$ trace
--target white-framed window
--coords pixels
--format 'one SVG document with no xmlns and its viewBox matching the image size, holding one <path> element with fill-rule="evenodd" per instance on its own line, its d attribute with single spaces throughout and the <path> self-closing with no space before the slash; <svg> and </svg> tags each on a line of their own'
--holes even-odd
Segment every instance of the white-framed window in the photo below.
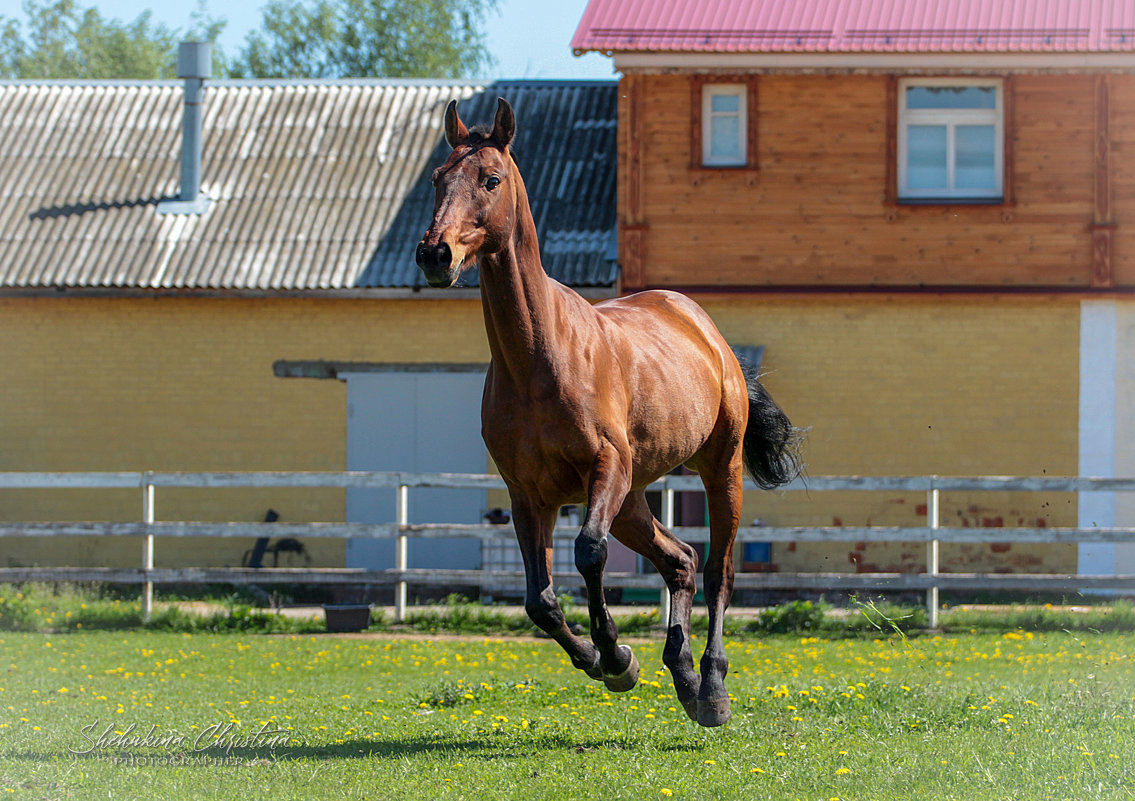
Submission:
<svg viewBox="0 0 1135 801">
<path fill-rule="evenodd" d="M 900 80 L 898 104 L 897 157 L 898 199 L 903 200 L 994 200 L 1003 197 L 1004 131 L 1003 81 L 984 79 L 912 79 Z"/>
<path fill-rule="evenodd" d="M 747 134 L 748 124 L 747 87 L 743 84 L 706 83 L 702 88 L 702 165 L 715 167 L 734 166 L 746 166 L 748 149 Z"/>
</svg>

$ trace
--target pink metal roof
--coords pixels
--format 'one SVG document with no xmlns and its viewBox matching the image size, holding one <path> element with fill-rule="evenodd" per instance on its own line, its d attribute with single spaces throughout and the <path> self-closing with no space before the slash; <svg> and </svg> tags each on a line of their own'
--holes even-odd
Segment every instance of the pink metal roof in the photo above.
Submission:
<svg viewBox="0 0 1135 801">
<path fill-rule="evenodd" d="M 1120 52 L 1135 51 L 1135 0 L 590 0 L 571 44 L 575 51 L 748 53 L 787 52 L 825 52 L 832 53 L 881 52 L 907 53 Z"/>
</svg>

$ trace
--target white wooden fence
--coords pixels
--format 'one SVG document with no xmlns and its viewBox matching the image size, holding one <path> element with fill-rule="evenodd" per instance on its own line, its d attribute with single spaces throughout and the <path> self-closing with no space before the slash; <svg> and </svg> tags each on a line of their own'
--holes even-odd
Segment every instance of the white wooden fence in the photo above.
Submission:
<svg viewBox="0 0 1135 801">
<path fill-rule="evenodd" d="M 494 475 L 343 472 L 159 473 L 148 472 L 26 473 L 0 473 L 0 489 L 138 488 L 141 496 L 140 522 L 0 522 L 0 538 L 36 536 L 138 536 L 144 539 L 139 568 L 79 567 L 0 567 L 0 581 L 95 581 L 143 584 L 143 614 L 150 616 L 154 583 L 278 584 L 282 583 L 395 584 L 397 619 L 404 619 L 408 584 L 483 586 L 524 579 L 519 571 L 408 569 L 407 546 L 409 537 L 515 538 L 511 525 L 410 524 L 408 494 L 414 487 L 504 489 L 503 480 Z M 925 492 L 928 520 L 921 527 L 843 526 L 741 527 L 737 542 L 849 541 L 854 542 L 923 542 L 926 546 L 925 573 L 737 573 L 735 589 L 774 589 L 926 591 L 930 626 L 937 624 L 939 590 L 1086 590 L 1135 592 L 1135 575 L 941 573 L 938 543 L 1082 543 L 1135 543 L 1135 528 L 1017 528 L 941 527 L 939 517 L 940 492 L 1000 491 L 1067 493 L 1135 491 L 1134 478 L 986 477 L 814 477 L 788 485 L 783 491 L 856 491 Z M 157 521 L 156 489 L 167 488 L 387 488 L 396 494 L 396 520 L 388 523 L 226 523 Z M 395 538 L 397 567 L 387 570 L 339 568 L 154 568 L 155 541 L 159 537 L 272 537 Z M 687 542 L 708 542 L 708 527 L 674 527 L 674 492 L 701 490 L 697 476 L 666 476 L 651 487 L 662 492 L 662 522 Z M 659 574 L 609 573 L 604 581 L 609 587 L 659 589 L 663 618 L 670 600 Z M 559 586 L 582 586 L 582 579 L 573 572 L 556 572 L 554 578 Z M 575 539 L 577 528 L 556 528 L 556 539 Z"/>
</svg>

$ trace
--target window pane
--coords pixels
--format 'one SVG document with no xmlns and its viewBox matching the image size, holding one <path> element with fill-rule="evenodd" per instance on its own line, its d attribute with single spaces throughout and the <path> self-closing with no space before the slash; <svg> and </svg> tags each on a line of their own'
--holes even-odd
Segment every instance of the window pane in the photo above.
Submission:
<svg viewBox="0 0 1135 801">
<path fill-rule="evenodd" d="M 996 88 L 991 86 L 914 86 L 906 88 L 906 105 L 908 109 L 996 109 Z"/>
<path fill-rule="evenodd" d="M 995 130 L 993 126 L 967 126 L 956 126 L 955 133 L 956 160 L 955 165 L 955 186 L 959 189 L 973 189 L 994 190 L 997 185 L 995 169 Z"/>
<path fill-rule="evenodd" d="M 737 116 L 725 116 L 721 117 L 714 117 L 711 124 L 710 149 L 710 155 L 713 160 L 726 159 L 735 160 L 741 158 L 740 135 L 740 121 Z"/>
<path fill-rule="evenodd" d="M 739 112 L 740 104 L 740 97 L 736 94 L 715 94 L 711 96 L 711 106 L 712 112 L 719 113 L 723 112 L 728 113 L 735 113 Z"/>
<path fill-rule="evenodd" d="M 945 126 L 933 126 L 913 125 L 907 127 L 907 188 L 914 190 L 947 189 L 947 130 Z"/>
</svg>

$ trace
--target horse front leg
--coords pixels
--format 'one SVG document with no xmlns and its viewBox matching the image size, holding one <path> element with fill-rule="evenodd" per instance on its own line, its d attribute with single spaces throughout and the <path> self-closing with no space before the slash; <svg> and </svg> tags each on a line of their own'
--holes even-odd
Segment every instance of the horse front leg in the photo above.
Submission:
<svg viewBox="0 0 1135 801">
<path fill-rule="evenodd" d="M 599 653 L 593 644 L 571 633 L 555 594 L 552 579 L 552 537 L 558 509 L 538 509 L 522 494 L 510 491 L 512 498 L 514 527 L 521 550 L 526 577 L 526 592 L 525 609 L 531 620 L 561 646 L 569 656 L 574 667 L 583 670 L 590 678 L 603 679 Z"/>
<path fill-rule="evenodd" d="M 623 459 L 612 447 L 600 455 L 591 477 L 588 508 L 583 527 L 575 542 L 575 563 L 588 589 L 588 601 L 592 641 L 598 649 L 604 684 L 615 693 L 629 691 L 638 683 L 639 665 L 630 647 L 617 644 L 617 628 L 606 607 L 603 584 L 603 573 L 607 559 L 608 547 L 607 536 L 613 520 L 622 506 L 630 487 L 629 460 Z"/>
</svg>

